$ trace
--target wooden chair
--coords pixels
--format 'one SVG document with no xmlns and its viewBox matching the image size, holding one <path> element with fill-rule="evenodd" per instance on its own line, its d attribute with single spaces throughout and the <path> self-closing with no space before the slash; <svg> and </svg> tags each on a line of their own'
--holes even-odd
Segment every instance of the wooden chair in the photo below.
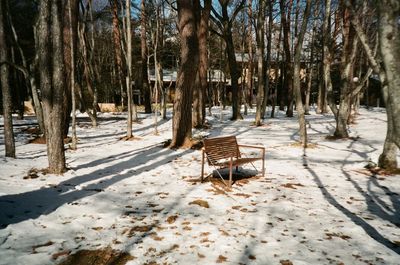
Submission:
<svg viewBox="0 0 400 265">
<path fill-rule="evenodd" d="M 202 162 L 201 177 L 201 181 L 203 181 L 204 174 L 204 170 L 205 158 L 207 158 L 208 164 L 214 167 L 221 178 L 225 184 L 226 184 L 222 176 L 218 170 L 218 168 L 229 168 L 229 182 L 228 187 L 230 188 L 232 184 L 232 175 L 233 167 L 236 167 L 236 171 L 239 166 L 244 164 L 251 163 L 256 170 L 259 171 L 254 167 L 253 162 L 258 160 L 262 160 L 262 177 L 265 173 L 265 164 L 264 160 L 265 154 L 265 148 L 261 146 L 247 145 L 239 145 L 235 136 L 224 136 L 222 137 L 209 138 L 203 140 L 204 146 L 202 149 Z M 259 149 L 261 152 L 260 156 L 254 157 L 243 157 L 244 155 L 240 151 L 240 147 L 247 148 Z"/>
</svg>

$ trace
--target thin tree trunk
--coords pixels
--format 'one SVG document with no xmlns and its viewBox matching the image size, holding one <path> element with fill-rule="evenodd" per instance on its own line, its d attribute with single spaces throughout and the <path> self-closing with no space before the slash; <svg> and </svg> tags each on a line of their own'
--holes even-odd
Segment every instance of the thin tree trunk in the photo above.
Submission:
<svg viewBox="0 0 400 265">
<path fill-rule="evenodd" d="M 15 158 L 16 156 L 15 147 L 15 143 L 13 130 L 12 113 L 12 103 L 11 90 L 9 84 L 9 66 L 4 62 L 8 61 L 8 53 L 6 39 L 6 30 L 5 25 L 6 17 L 6 13 L 9 10 L 6 10 L 5 1 L 0 0 L 0 46 L 2 47 L 0 50 L 0 63 L 2 63 L 0 67 L 0 76 L 2 92 L 2 96 L 4 124 L 4 136 L 5 152 L 5 156 Z"/>
<path fill-rule="evenodd" d="M 285 76 L 283 86 L 287 92 L 287 109 L 286 113 L 287 117 L 293 117 L 293 73 L 291 57 L 290 40 L 290 25 L 291 23 L 290 16 L 293 3 L 293 0 L 289 0 L 289 5 L 285 13 L 285 6 L 284 8 L 285 0 L 280 0 L 281 17 L 281 21 L 283 28 L 283 44 L 285 55 Z"/>
<path fill-rule="evenodd" d="M 124 108 L 125 104 L 124 100 L 125 94 L 123 86 L 122 77 L 122 52 L 121 39 L 121 35 L 119 27 L 118 10 L 118 0 L 109 0 L 113 2 L 111 3 L 112 7 L 112 27 L 113 35 L 114 51 L 116 66 L 116 74 L 118 82 L 120 86 L 121 101 L 122 109 Z"/>
<path fill-rule="evenodd" d="M 128 72 L 126 77 L 127 93 L 128 118 L 127 119 L 127 137 L 128 139 L 132 137 L 132 131 L 133 111 L 133 107 L 132 88 L 131 82 L 132 68 L 132 43 L 131 20 L 131 0 L 126 0 L 126 31 L 127 59 L 127 67 Z"/>
<path fill-rule="evenodd" d="M 247 99 L 249 107 L 252 108 L 253 100 L 253 62 L 254 58 L 253 53 L 253 38 L 252 21 L 251 21 L 253 16 L 252 13 L 252 0 L 248 0 L 248 30 L 247 39 L 249 56 L 248 67 L 248 75 L 247 84 L 248 94 Z"/>
<path fill-rule="evenodd" d="M 266 1 L 261 1 L 259 4 L 257 19 L 257 27 L 256 31 L 257 43 L 257 61 L 258 59 L 257 72 L 258 83 L 257 90 L 256 108 L 255 125 L 259 126 L 263 123 L 261 122 L 262 116 L 262 106 L 263 100 L 265 96 L 265 66 L 264 58 L 265 48 L 265 38 L 264 40 L 265 32 L 265 11 Z"/>
<path fill-rule="evenodd" d="M 272 105 L 271 116 L 269 117 L 274 118 L 275 114 L 275 109 L 277 104 L 278 94 L 277 95 L 278 89 L 278 84 L 281 77 L 279 73 L 280 69 L 280 53 L 281 55 L 280 46 L 282 34 L 282 25 L 281 25 L 279 30 L 279 34 L 277 46 L 277 53 L 275 69 L 274 78 L 275 78 L 274 82 L 273 91 Z M 282 75 L 282 70 L 281 73 Z"/>
<path fill-rule="evenodd" d="M 293 77 L 294 85 L 294 89 L 296 104 L 296 108 L 298 116 L 299 124 L 300 141 L 304 149 L 307 147 L 307 135 L 305 115 L 304 106 L 302 100 L 301 90 L 300 75 L 300 61 L 303 41 L 306 30 L 311 8 L 311 0 L 307 0 L 300 32 L 299 32 L 295 46 L 294 63 L 294 73 Z"/>
<path fill-rule="evenodd" d="M 271 68 L 271 53 L 272 41 L 273 19 L 273 5 L 272 1 L 269 1 L 269 19 L 268 23 L 267 46 L 265 68 L 266 73 L 265 74 L 265 83 L 264 90 L 265 88 L 264 95 L 261 110 L 261 116 L 264 120 L 267 105 L 268 101 L 270 86 L 270 75 L 269 75 Z"/>
<path fill-rule="evenodd" d="M 75 88 L 75 54 L 74 33 L 72 19 L 72 10 L 73 0 L 69 0 L 68 3 L 68 8 L 70 35 L 70 69 L 70 82 L 71 90 L 72 112 L 72 118 L 71 122 L 72 130 L 72 139 L 71 148 L 72 150 L 76 150 L 77 146 L 76 123 L 76 109 Z"/>
<path fill-rule="evenodd" d="M 141 16 L 140 20 L 141 30 L 141 81 L 142 91 L 144 99 L 145 113 L 151 113 L 151 96 L 148 78 L 148 68 L 147 63 L 148 59 L 147 52 L 147 42 L 146 31 L 147 25 L 146 6 L 146 2 L 147 1 L 143 0 L 141 2 Z"/>
</svg>

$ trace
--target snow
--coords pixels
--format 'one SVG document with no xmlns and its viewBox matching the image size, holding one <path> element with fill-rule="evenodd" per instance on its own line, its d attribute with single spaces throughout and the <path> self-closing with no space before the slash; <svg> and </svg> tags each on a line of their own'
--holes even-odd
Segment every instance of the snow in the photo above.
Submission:
<svg viewBox="0 0 400 265">
<path fill-rule="evenodd" d="M 286 261 L 298 264 L 400 264 L 400 176 L 374 175 L 363 168 L 370 161 L 376 161 L 382 149 L 386 130 L 386 115 L 384 109 L 361 109 L 355 123 L 350 126 L 351 139 L 330 140 L 325 137 L 332 134 L 334 129 L 333 115 L 307 115 L 309 140 L 313 145 L 305 151 L 294 143 L 298 138 L 297 118 L 286 118 L 283 112 L 278 112 L 275 119 L 268 118 L 262 127 L 253 127 L 254 113 L 238 121 L 229 121 L 230 109 L 225 110 L 221 122 L 219 109 L 213 108 L 213 116 L 206 116 L 212 128 L 192 132 L 196 137 L 228 135 L 236 135 L 240 143 L 266 146 L 266 177 L 253 177 L 236 182 L 230 192 L 216 181 L 200 183 L 201 151 L 191 149 L 173 150 L 162 147 L 162 143 L 171 138 L 171 120 L 159 122 L 159 135 L 154 135 L 153 116 L 140 113 L 140 122 L 134 124 L 134 135 L 139 139 L 132 141 L 122 141 L 126 128 L 126 113 L 100 113 L 98 128 L 91 128 L 88 117 L 79 115 L 77 132 L 79 139 L 77 151 L 66 149 L 66 159 L 69 170 L 63 176 L 39 173 L 37 178 L 23 179 L 32 168 L 42 169 L 47 166 L 46 145 L 27 143 L 32 136 L 24 131 L 35 122 L 33 117 L 23 121 L 16 120 L 17 159 L 4 158 L 4 139 L 1 125 L 0 169 L 0 264 L 57 264 L 67 257 L 62 254 L 85 249 L 111 248 L 127 252 L 136 257 L 127 264 L 217 264 L 280 264 Z M 202 200 L 210 204 L 208 209 L 191 202 Z M 207 166 L 205 171 L 210 174 L 213 169 Z M 256 167 L 260 169 L 261 163 L 256 162 Z"/>
</svg>

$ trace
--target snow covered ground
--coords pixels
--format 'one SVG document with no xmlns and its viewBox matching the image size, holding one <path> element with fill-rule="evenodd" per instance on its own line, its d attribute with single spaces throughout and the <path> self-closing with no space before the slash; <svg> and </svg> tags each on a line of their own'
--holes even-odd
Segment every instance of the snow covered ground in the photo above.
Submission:
<svg viewBox="0 0 400 265">
<path fill-rule="evenodd" d="M 325 137 L 334 133 L 333 116 L 313 114 L 307 117 L 310 148 L 305 151 L 294 143 L 298 139 L 296 118 L 286 118 L 281 111 L 276 119 L 267 119 L 264 126 L 253 127 L 254 114 L 235 122 L 229 121 L 230 113 L 227 109 L 221 122 L 218 108 L 213 110 L 214 116 L 206 117 L 211 125 L 209 130 L 194 131 L 194 136 L 236 135 L 240 143 L 266 146 L 266 176 L 243 179 L 235 183 L 231 191 L 226 191 L 216 180 L 200 183 L 201 154 L 199 150 L 173 150 L 162 147 L 162 143 L 171 137 L 171 120 L 159 122 L 159 135 L 154 134 L 153 117 L 140 114 L 141 122 L 134 125 L 134 135 L 141 138 L 133 141 L 120 141 L 126 130 L 126 114 L 101 113 L 98 128 L 92 128 L 88 119 L 80 115 L 78 131 L 79 142 L 77 151 L 66 150 L 66 158 L 69 171 L 62 176 L 44 174 L 31 169 L 41 169 L 47 166 L 46 145 L 26 143 L 31 136 L 25 131 L 34 120 L 16 121 L 17 159 L 5 158 L 3 133 L 0 125 L 0 264 L 57 264 L 76 251 L 110 248 L 130 253 L 134 257 L 128 264 L 350 264 L 400 264 L 400 176 L 374 175 L 365 170 L 364 166 L 371 160 L 376 161 L 382 149 L 386 130 L 386 115 L 383 109 L 361 109 L 361 114 L 350 128 L 352 139 L 330 140 Z M 213 168 L 206 167 L 208 174 Z"/>
</svg>

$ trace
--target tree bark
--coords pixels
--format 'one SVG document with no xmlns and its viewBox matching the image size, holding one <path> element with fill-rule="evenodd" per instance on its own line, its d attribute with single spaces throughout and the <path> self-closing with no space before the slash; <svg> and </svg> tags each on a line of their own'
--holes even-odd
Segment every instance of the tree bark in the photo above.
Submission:
<svg viewBox="0 0 400 265">
<path fill-rule="evenodd" d="M 284 5 L 286 0 L 280 0 L 281 17 L 281 21 L 283 28 L 283 43 L 285 58 L 285 77 L 283 85 L 284 88 L 287 93 L 287 106 L 286 117 L 293 117 L 293 71 L 291 57 L 290 41 L 290 37 L 291 11 L 293 3 L 293 0 L 289 0 L 289 5 L 286 12 Z"/>
<path fill-rule="evenodd" d="M 116 71 L 117 81 L 120 87 L 121 101 L 122 108 L 124 108 L 125 104 L 125 93 L 122 78 L 122 54 L 121 39 L 121 35 L 119 27 L 118 10 L 118 0 L 109 0 L 113 2 L 111 3 L 112 7 L 112 28 L 113 36 L 114 52 L 116 67 Z"/>
<path fill-rule="evenodd" d="M 128 108 L 127 127 L 127 137 L 128 139 L 132 137 L 132 130 L 133 112 L 134 102 L 133 104 L 132 89 L 131 81 L 132 69 L 132 43 L 131 20 L 131 0 L 126 0 L 126 48 L 127 58 L 126 56 L 127 62 L 127 70 L 128 70 L 126 78 L 127 92 L 127 104 Z"/>
<path fill-rule="evenodd" d="M 247 97 L 248 105 L 251 109 L 252 108 L 253 100 L 253 63 L 254 58 L 253 53 L 253 42 L 252 17 L 253 19 L 252 10 L 252 0 L 248 0 L 248 37 L 247 35 L 248 51 L 249 55 L 248 68 L 247 87 L 248 91 Z"/>
<path fill-rule="evenodd" d="M 177 0 L 178 16 L 178 25 L 181 42 L 181 55 L 180 66 L 177 78 L 175 99 L 174 104 L 173 129 L 173 138 L 170 146 L 174 148 L 189 144 L 192 136 L 192 117 L 191 113 L 192 109 L 193 83 L 196 76 L 199 59 L 199 53 L 197 29 L 197 20 L 195 7 L 196 5 L 191 0 Z"/>
<path fill-rule="evenodd" d="M 260 1 L 258 10 L 257 19 L 256 37 L 257 39 L 257 51 L 256 49 L 258 63 L 257 68 L 257 73 L 258 83 L 257 90 L 256 107 L 255 126 L 261 126 L 262 122 L 261 123 L 262 115 L 262 106 L 263 100 L 265 96 L 265 64 L 264 60 L 265 46 L 265 38 L 264 40 L 265 32 L 265 11 L 266 1 Z"/>
<path fill-rule="evenodd" d="M 147 63 L 148 59 L 147 52 L 147 38 L 146 33 L 147 23 L 146 6 L 146 2 L 147 1 L 143 0 L 141 2 L 141 16 L 140 20 L 141 28 L 141 86 L 144 99 L 145 113 L 151 113 L 151 96 L 149 84 L 148 79 L 148 68 Z"/>
<path fill-rule="evenodd" d="M 297 37 L 296 36 L 297 40 L 295 45 L 294 64 L 294 73 L 293 77 L 294 89 L 296 104 L 296 108 L 298 116 L 299 126 L 300 141 L 304 149 L 307 147 L 307 133 L 306 126 L 305 113 L 304 106 L 302 100 L 300 78 L 300 62 L 302 46 L 306 30 L 311 8 L 311 0 L 307 0 L 302 23 L 300 31 Z"/>
<path fill-rule="evenodd" d="M 208 27 L 211 8 L 212 0 L 204 0 L 204 6 L 201 10 L 201 16 L 198 27 L 199 53 L 199 61 L 198 76 L 196 79 L 196 83 L 194 95 L 198 94 L 194 98 L 193 109 L 194 107 L 193 116 L 193 127 L 203 127 L 205 120 L 205 97 L 208 86 L 207 76 L 208 62 L 207 40 L 208 38 Z"/>
<path fill-rule="evenodd" d="M 70 50 L 70 87 L 72 107 L 72 118 L 71 122 L 72 132 L 72 138 L 71 149 L 76 150 L 77 146 L 76 123 L 76 110 L 75 87 L 75 49 L 76 45 L 75 40 L 75 34 L 72 21 L 73 21 L 73 12 L 76 12 L 75 8 L 73 11 L 73 0 L 69 0 L 68 3 L 69 26 L 69 34 L 70 42 L 69 40 Z"/>
<path fill-rule="evenodd" d="M 5 156 L 14 158 L 16 157 L 15 150 L 15 143 L 13 130 L 12 113 L 12 104 L 11 89 L 9 83 L 9 66 L 4 62 L 8 61 L 8 53 L 6 39 L 6 30 L 5 26 L 6 16 L 6 12 L 7 12 L 5 4 L 6 4 L 5 0 L 0 0 L 0 47 L 2 47 L 0 50 L 0 62 L 2 63 L 0 67 L 0 76 L 2 92 L 3 113 L 4 119 L 4 132 L 5 152 Z"/>
<path fill-rule="evenodd" d="M 393 120 L 393 141 L 400 149 L 400 71 L 400 29 L 399 24 L 400 6 L 397 1 L 389 0 L 378 1 L 378 26 L 380 45 L 380 52 L 384 68 L 386 80 L 388 88 L 387 111 L 391 111 L 391 116 Z"/>
<path fill-rule="evenodd" d="M 385 169 L 389 170 L 396 169 L 397 167 L 397 153 L 398 147 L 395 142 L 394 135 L 393 119 L 392 112 L 388 110 L 386 111 L 387 115 L 387 131 L 385 140 L 382 153 L 379 157 L 378 162 L 378 166 Z M 385 101 L 386 103 L 388 100 L 388 86 L 386 85 L 382 88 Z"/>
<path fill-rule="evenodd" d="M 65 121 L 63 113 L 64 109 L 63 104 L 63 100 L 65 97 L 65 71 L 63 54 L 62 21 L 62 14 L 60 1 L 54 0 L 42 0 L 39 9 L 38 32 L 38 45 L 40 76 L 40 83 L 43 99 L 43 106 L 46 134 L 46 140 L 49 168 L 50 173 L 60 174 L 66 171 L 63 136 L 64 122 Z"/>
</svg>

